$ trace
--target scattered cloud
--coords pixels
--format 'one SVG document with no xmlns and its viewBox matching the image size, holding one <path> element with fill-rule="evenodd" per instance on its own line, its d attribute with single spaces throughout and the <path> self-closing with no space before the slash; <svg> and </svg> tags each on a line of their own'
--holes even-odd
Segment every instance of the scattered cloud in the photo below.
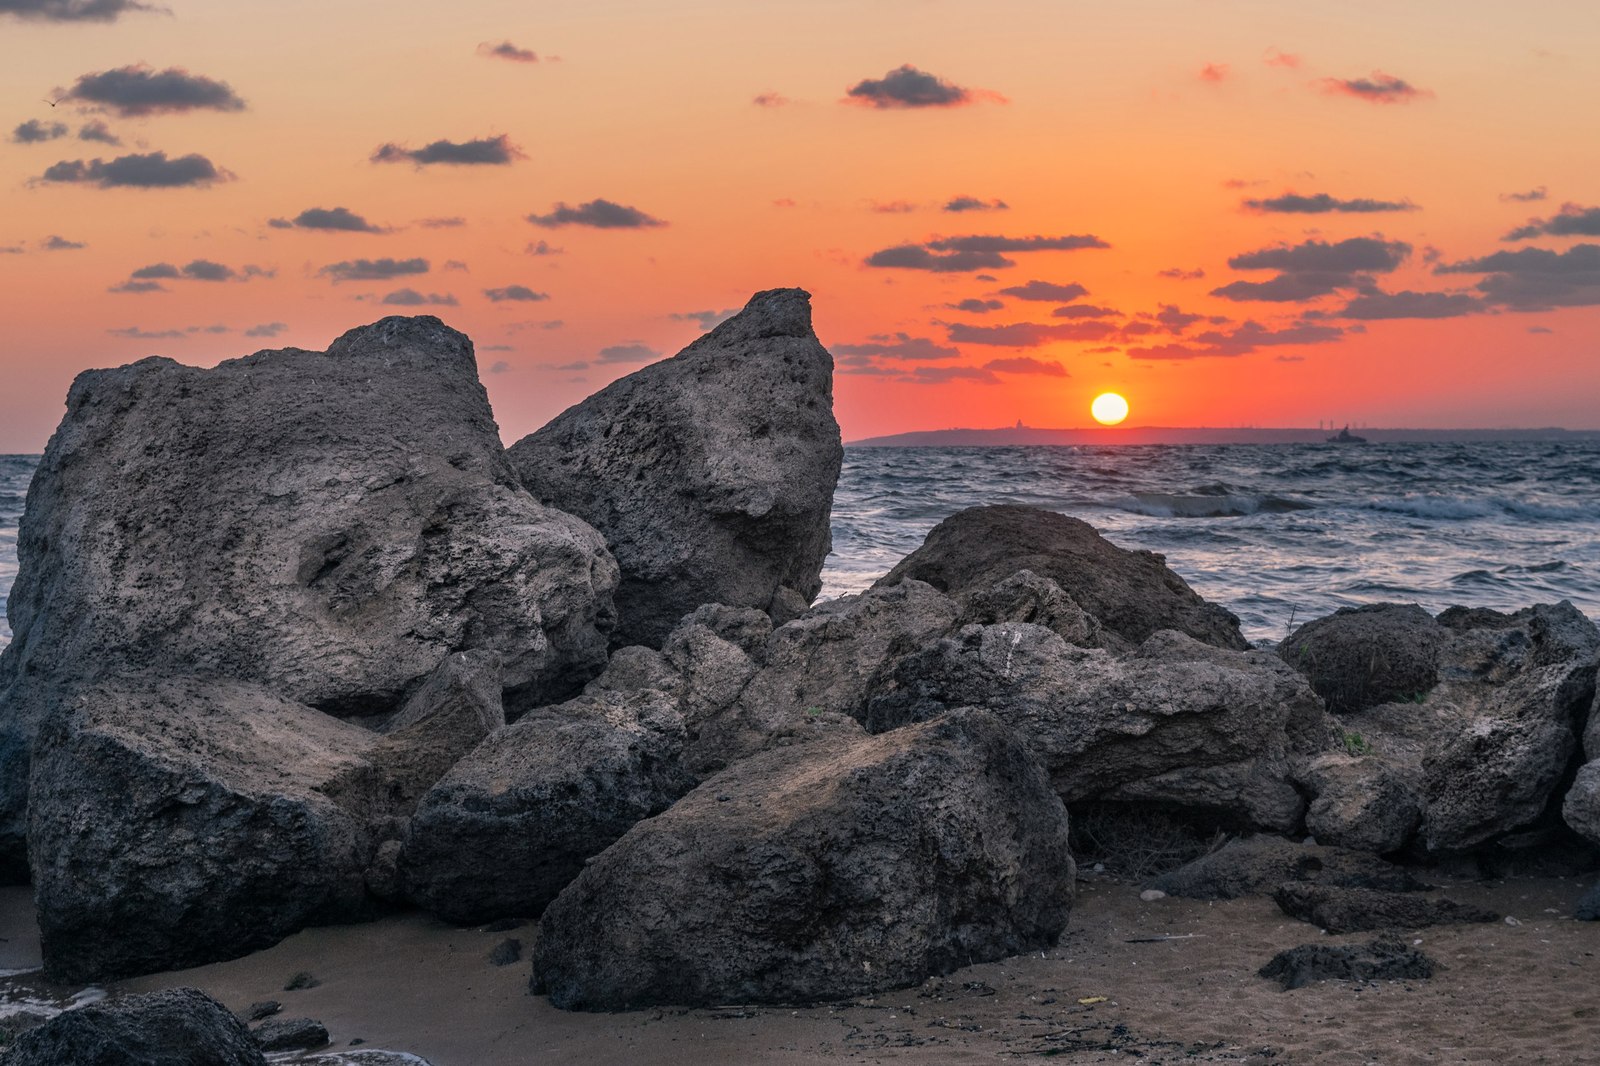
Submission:
<svg viewBox="0 0 1600 1066">
<path fill-rule="evenodd" d="M 220 282 L 238 279 L 240 275 L 227 265 L 209 260 L 197 259 L 185 265 L 182 269 L 182 276 L 187 279 L 211 282 Z"/>
<path fill-rule="evenodd" d="M 1548 195 L 1547 186 L 1540 185 L 1530 190 L 1500 194 L 1499 199 L 1508 202 L 1535 202 L 1547 200 Z"/>
<path fill-rule="evenodd" d="M 1004 302 L 996 299 L 967 298 L 955 303 L 945 305 L 948 309 L 975 314 L 984 314 L 1004 307 Z"/>
<path fill-rule="evenodd" d="M 792 198 L 786 197 L 771 200 L 772 206 L 779 208 L 793 208 L 798 206 L 797 201 Z"/>
<path fill-rule="evenodd" d="M 1111 247 L 1108 243 L 1093 235 L 1007 237 L 994 235 L 969 235 L 941 238 L 927 242 L 927 247 L 936 251 L 993 252 L 1018 252 L 1091 249 L 1105 249 Z"/>
<path fill-rule="evenodd" d="M 110 293 L 139 294 L 168 291 L 166 287 L 155 281 L 129 280 L 107 289 Z"/>
<path fill-rule="evenodd" d="M 497 375 L 506 373 L 510 371 L 511 367 L 510 363 L 504 360 L 497 360 L 489 366 L 488 372 Z"/>
<path fill-rule="evenodd" d="M 85 243 L 70 240 L 57 235 L 52 235 L 40 243 L 40 248 L 47 251 L 78 250 L 88 247 Z"/>
<path fill-rule="evenodd" d="M 555 256 L 565 254 L 564 249 L 550 245 L 544 239 L 536 242 L 531 242 L 524 248 L 524 254 L 537 257 Z"/>
<path fill-rule="evenodd" d="M 1514 241 L 1543 236 L 1600 236 L 1600 207 L 1586 207 L 1573 203 L 1562 204 L 1558 214 L 1544 219 L 1530 219 L 1528 224 L 1506 234 L 1501 240 Z"/>
<path fill-rule="evenodd" d="M 885 202 L 875 201 L 869 201 L 869 208 L 873 213 L 894 214 L 912 213 L 920 209 L 918 205 L 911 202 L 898 200 Z"/>
<path fill-rule="evenodd" d="M 68 126 L 60 122 L 45 123 L 35 119 L 26 121 L 15 127 L 10 139 L 13 143 L 22 144 L 42 143 L 66 136 L 68 132 Z"/>
<path fill-rule="evenodd" d="M 516 284 L 503 287 L 484 289 L 483 294 L 492 302 L 535 302 L 549 299 L 548 294 L 537 292 L 525 286 Z"/>
<path fill-rule="evenodd" d="M 1014 266 L 1014 262 L 995 252 L 954 252 L 937 255 L 924 246 L 912 244 L 892 247 L 874 252 L 863 261 L 865 266 L 877 268 L 922 270 L 943 273 L 996 269 Z"/>
<path fill-rule="evenodd" d="M 1175 280 L 1196 280 L 1203 279 L 1207 273 L 1201 268 L 1190 269 L 1178 268 L 1174 267 L 1159 271 L 1157 276 Z"/>
<path fill-rule="evenodd" d="M 1416 99 L 1433 96 L 1432 92 L 1416 88 L 1401 78 L 1381 72 L 1375 71 L 1369 77 L 1349 79 L 1329 78 L 1322 79 L 1320 83 L 1323 91 L 1331 95 L 1342 95 L 1379 104 L 1407 103 Z"/>
<path fill-rule="evenodd" d="M 92 120 L 85 123 L 79 130 L 77 136 L 79 140 L 100 143 L 119 148 L 122 144 L 121 139 L 113 133 L 103 121 L 97 120 Z"/>
<path fill-rule="evenodd" d="M 1031 280 L 1022 285 L 1008 287 L 1000 290 L 1001 294 L 1029 301 L 1044 301 L 1062 303 L 1069 303 L 1088 293 L 1086 288 L 1076 283 L 1060 284 L 1037 280 Z"/>
<path fill-rule="evenodd" d="M 385 305 L 400 306 L 458 306 L 458 300 L 454 295 L 445 293 L 422 293 L 407 287 L 386 294 L 379 302 Z"/>
<path fill-rule="evenodd" d="M 508 135 L 501 135 L 458 142 L 443 139 L 432 142 L 419 149 L 410 149 L 392 141 L 376 148 L 370 158 L 373 163 L 411 162 L 419 167 L 438 164 L 449 165 L 509 165 L 515 160 L 527 158 L 520 148 L 509 141 Z"/>
<path fill-rule="evenodd" d="M 1338 340 L 1346 331 L 1338 327 L 1301 321 L 1281 328 L 1268 328 L 1254 321 L 1248 321 L 1231 330 L 1213 330 L 1202 333 L 1188 341 L 1126 349 L 1127 357 L 1137 360 L 1175 361 L 1218 357 L 1229 358 L 1249 354 L 1263 348 L 1329 343 Z"/>
<path fill-rule="evenodd" d="M 1026 356 L 990 360 L 983 365 L 982 369 L 1014 374 L 1027 374 L 1060 377 L 1070 376 L 1063 365 L 1058 362 L 1042 360 Z"/>
<path fill-rule="evenodd" d="M 753 97 L 752 102 L 755 106 L 766 108 L 776 108 L 785 106 L 793 102 L 788 98 L 777 92 L 763 92 Z"/>
<path fill-rule="evenodd" d="M 149 331 L 138 327 L 109 328 L 105 331 L 112 335 L 130 339 L 150 340 L 183 338 L 186 334 L 181 330 L 173 329 L 157 331 Z"/>
<path fill-rule="evenodd" d="M 388 232 L 383 228 L 372 224 L 363 217 L 343 207 L 328 208 L 308 208 L 291 220 L 281 219 L 270 219 L 268 225 L 277 228 L 299 228 L 326 231 L 378 233 Z"/>
<path fill-rule="evenodd" d="M 1264 55 L 1264 63 L 1269 66 L 1286 69 L 1298 69 L 1302 64 L 1302 60 L 1299 55 L 1292 53 L 1287 53 L 1271 47 Z"/>
<path fill-rule="evenodd" d="M 458 228 L 466 226 L 466 219 L 457 215 L 450 217 L 432 217 L 417 220 L 416 224 L 424 228 L 433 229 Z"/>
<path fill-rule="evenodd" d="M 1141 316 L 1157 325 L 1168 332 L 1176 334 L 1184 332 L 1188 327 L 1202 321 L 1207 321 L 1209 316 L 1197 313 L 1185 312 L 1175 305 L 1161 305 L 1159 310 L 1153 314 L 1145 314 Z"/>
<path fill-rule="evenodd" d="M 1228 64 L 1205 63 L 1200 69 L 1197 76 L 1201 81 L 1209 83 L 1219 83 L 1228 79 L 1230 73 Z"/>
<path fill-rule="evenodd" d="M 130 276 L 135 279 L 176 279 L 182 276 L 177 266 L 167 263 L 158 263 L 134 270 Z"/>
<path fill-rule="evenodd" d="M 876 79 L 864 79 L 847 89 L 844 102 L 880 110 L 934 108 L 965 106 L 983 101 L 1006 103 L 1005 97 L 991 91 L 964 88 L 930 73 L 924 72 L 908 63 Z"/>
<path fill-rule="evenodd" d="M 858 363 L 865 359 L 884 359 L 900 361 L 936 361 L 957 358 L 961 355 L 955 347 L 941 344 L 929 338 L 915 337 L 903 332 L 892 334 L 873 335 L 867 342 L 855 344 L 837 344 L 830 348 L 835 355 L 855 359 Z"/>
<path fill-rule="evenodd" d="M 447 271 L 470 272 L 468 265 L 463 261 L 451 259 L 446 261 L 443 265 L 442 270 Z"/>
<path fill-rule="evenodd" d="M 49 183 L 80 183 L 93 184 L 101 188 L 154 188 L 203 187 L 233 179 L 232 175 L 216 166 L 204 156 L 192 154 L 172 159 L 159 152 L 122 156 L 107 162 L 100 159 L 63 161 L 50 166 L 38 180 Z"/>
<path fill-rule="evenodd" d="M 1326 193 L 1303 195 L 1292 192 L 1287 192 L 1279 196 L 1261 199 L 1245 199 L 1242 206 L 1250 210 L 1269 213 L 1308 214 L 1339 213 L 1370 213 L 1418 211 L 1418 206 L 1408 200 L 1396 201 L 1387 201 L 1364 198 L 1341 200 Z"/>
<path fill-rule="evenodd" d="M 0 0 L 0 16 L 10 15 L 23 20 L 31 20 L 65 22 L 84 21 L 112 22 L 125 13 L 138 11 L 163 13 L 166 9 L 134 0 Z"/>
<path fill-rule="evenodd" d="M 985 200 L 967 195 L 958 195 L 945 203 L 942 207 L 942 211 L 955 213 L 981 211 L 1009 210 L 1009 205 L 1001 199 Z"/>
<path fill-rule="evenodd" d="M 175 67 L 157 71 L 142 63 L 105 71 L 82 75 L 64 97 L 80 103 L 106 108 L 123 118 L 206 110 L 234 112 L 245 110 L 246 104 L 228 84 Z"/>
<path fill-rule="evenodd" d="M 288 326 L 281 322 L 272 322 L 257 325 L 244 330 L 245 337 L 260 338 L 273 338 L 288 330 Z"/>
<path fill-rule="evenodd" d="M 215 335 L 228 333 L 232 332 L 231 328 L 225 325 L 219 324 L 215 324 L 208 326 L 193 326 L 185 327 L 184 332 L 190 334 L 202 333 Z"/>
<path fill-rule="evenodd" d="M 138 283 L 165 280 L 187 280 L 208 282 L 245 281 L 255 277 L 271 277 L 273 272 L 250 264 L 237 270 L 224 264 L 204 259 L 195 259 L 181 267 L 165 262 L 151 264 L 132 271 L 129 282 L 110 291 L 125 292 L 165 291 L 158 285 L 142 285 Z"/>
<path fill-rule="evenodd" d="M 0 254 L 16 255 L 25 254 L 26 249 L 19 245 L 0 245 Z"/>
<path fill-rule="evenodd" d="M 1556 331 L 1548 327 L 1540 326 L 1533 326 L 1528 328 L 1527 332 L 1531 334 L 1554 334 Z"/>
<path fill-rule="evenodd" d="M 430 270 L 429 260 L 422 258 L 400 260 L 386 257 L 374 260 L 362 258 L 329 264 L 318 270 L 318 275 L 329 277 L 333 282 L 386 280 L 398 277 L 424 274 Z"/>
<path fill-rule="evenodd" d="M 1083 304 L 1071 304 L 1055 308 L 1052 312 L 1052 317 L 1075 319 L 1120 317 L 1120 313 L 1114 309 L 1099 306 Z"/>
<path fill-rule="evenodd" d="M 601 229 L 634 229 L 660 227 L 668 224 L 664 221 L 656 218 L 635 207 L 616 203 L 602 198 L 598 198 L 574 207 L 559 201 L 548 214 L 531 214 L 526 217 L 527 221 L 538 226 L 553 228 L 575 225 Z"/>
<path fill-rule="evenodd" d="M 1476 286 L 1486 300 L 1516 310 L 1539 310 L 1556 307 L 1600 305 L 1600 244 L 1583 243 L 1560 252 L 1532 247 L 1494 253 L 1483 257 L 1435 267 L 1435 274 L 1485 274 Z"/>
<path fill-rule="evenodd" d="M 1435 292 L 1420 292 L 1408 290 L 1392 293 L 1374 291 L 1363 293 L 1355 297 L 1337 314 L 1341 317 L 1363 320 L 1403 319 L 1434 319 L 1458 317 L 1482 312 L 1486 308 L 1483 300 L 1470 294 Z"/>
<path fill-rule="evenodd" d="M 539 62 L 539 57 L 534 51 L 518 47 L 508 40 L 503 40 L 497 44 L 486 42 L 480 44 L 477 49 L 478 54 L 487 58 L 500 59 L 518 63 L 529 64 Z"/>
<path fill-rule="evenodd" d="M 717 325 L 738 313 L 738 308 L 730 308 L 719 311 L 710 310 L 673 313 L 669 317 L 676 321 L 692 321 L 704 332 L 708 332 Z"/>
<path fill-rule="evenodd" d="M 1408 243 L 1375 237 L 1361 237 L 1333 243 L 1311 240 L 1292 246 L 1285 245 L 1242 254 L 1229 259 L 1229 266 L 1241 270 L 1280 270 L 1276 277 L 1263 282 L 1236 281 L 1212 290 L 1212 295 L 1236 301 L 1296 302 L 1315 299 L 1345 289 L 1357 289 L 1370 286 L 1369 274 L 1391 272 L 1409 257 L 1412 247 Z"/>
<path fill-rule="evenodd" d="M 991 385 L 999 384 L 1000 380 L 993 371 L 978 367 L 964 366 L 918 366 L 905 373 L 900 379 L 914 383 L 934 385 L 957 381 Z"/>
<path fill-rule="evenodd" d="M 982 326 L 963 323 L 950 323 L 946 327 L 951 342 L 1015 348 L 1032 348 L 1056 341 L 1101 341 L 1117 332 L 1116 326 L 1091 319 L 1053 324 L 1044 324 L 1025 322 L 991 326 Z"/>
<path fill-rule="evenodd" d="M 662 353 L 638 342 L 603 347 L 598 353 L 595 361 L 601 363 L 622 363 L 649 362 L 660 358 Z"/>
</svg>

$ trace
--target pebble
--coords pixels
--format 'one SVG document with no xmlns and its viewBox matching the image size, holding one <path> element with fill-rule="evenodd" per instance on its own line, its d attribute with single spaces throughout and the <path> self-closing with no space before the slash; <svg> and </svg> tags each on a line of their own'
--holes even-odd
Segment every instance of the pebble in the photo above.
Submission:
<svg viewBox="0 0 1600 1066">
<path fill-rule="evenodd" d="M 1166 892 L 1156 889 L 1146 889 L 1140 893 L 1139 898 L 1145 902 L 1152 902 L 1166 898 Z"/>
</svg>

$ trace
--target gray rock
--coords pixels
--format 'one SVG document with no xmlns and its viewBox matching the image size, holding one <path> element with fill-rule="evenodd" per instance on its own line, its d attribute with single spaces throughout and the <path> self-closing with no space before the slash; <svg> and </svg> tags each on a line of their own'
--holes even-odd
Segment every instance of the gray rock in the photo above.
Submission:
<svg viewBox="0 0 1600 1066">
<path fill-rule="evenodd" d="M 1501 916 L 1497 913 L 1444 898 L 1429 898 L 1421 895 L 1355 887 L 1339 887 L 1301 882 L 1280 885 L 1273 898 L 1284 914 L 1314 924 L 1333 935 L 1382 929 L 1412 929 L 1441 924 L 1498 922 Z"/>
<path fill-rule="evenodd" d="M 913 577 L 957 598 L 991 588 L 1023 570 L 1056 583 L 1072 601 L 1121 642 L 1111 642 L 1118 647 L 1140 644 L 1158 630 L 1173 629 L 1220 648 L 1248 649 L 1235 616 L 1219 606 L 1207 603 L 1173 572 L 1160 554 L 1117 548 L 1080 520 L 1039 508 L 1011 505 L 972 507 L 945 519 L 929 533 L 923 545 L 900 562 L 874 587 L 887 587 Z"/>
<path fill-rule="evenodd" d="M 958 712 L 938 721 L 874 738 L 833 736 L 804 747 L 760 753 L 709 780 L 667 812 L 638 825 L 585 869 L 544 914 L 534 952 L 535 985 L 566 1009 L 613 1010 L 652 1005 L 815 1001 L 907 987 L 969 963 L 996 959 L 1051 944 L 1066 924 L 1075 873 L 1067 846 L 1067 815 L 1037 764 L 1009 730 L 982 712 Z"/>
<path fill-rule="evenodd" d="M 1298 777 L 1314 797 L 1306 814 L 1306 829 L 1321 843 L 1379 853 L 1399 851 L 1412 838 L 1422 819 L 1422 774 L 1417 766 L 1372 752 L 1360 752 L 1359 744 L 1371 743 L 1363 737 L 1352 741 L 1358 753 L 1345 749 L 1332 750 L 1312 758 Z"/>
<path fill-rule="evenodd" d="M 308 1018 L 274 1019 L 263 1022 L 250 1032 L 252 1037 L 263 1052 L 279 1052 L 322 1048 L 330 1042 L 328 1030 L 320 1021 Z"/>
<path fill-rule="evenodd" d="M 1332 615 L 1303 624 L 1277 646 L 1279 656 L 1306 675 L 1333 714 L 1349 714 L 1375 705 L 1424 696 L 1438 683 L 1440 654 L 1445 634 L 1431 616 L 1419 606 L 1384 603 L 1339 609 Z"/>
<path fill-rule="evenodd" d="M 516 938 L 506 938 L 499 943 L 490 951 L 488 959 L 491 964 L 500 967 L 514 964 L 521 960 L 523 947 L 521 939 Z"/>
<path fill-rule="evenodd" d="M 601 536 L 579 519 L 541 505 L 519 484 L 504 454 L 468 339 L 431 318 L 389 318 L 344 334 L 324 353 L 292 349 L 260 352 L 204 370 L 157 358 L 79 375 L 29 490 L 18 542 L 19 573 L 9 601 L 14 640 L 0 657 L 0 849 L 18 853 L 28 749 L 39 721 L 81 680 L 151 669 L 259 683 L 288 699 L 344 715 L 388 713 L 452 651 L 481 648 L 501 655 L 506 685 L 519 707 L 573 693 L 605 663 L 618 572 Z"/>
<path fill-rule="evenodd" d="M 682 719 L 672 701 L 659 691 L 648 689 L 630 693 L 603 691 L 533 712 L 488 738 L 449 772 L 422 800 L 410 822 L 400 860 L 400 874 L 407 898 L 445 919 L 466 925 L 501 917 L 536 915 L 581 871 L 586 860 L 604 850 L 636 822 L 661 812 L 696 783 L 680 766 L 684 737 Z"/>
<path fill-rule="evenodd" d="M 1100 647 L 1103 641 L 1099 622 L 1085 611 L 1053 580 L 1023 568 L 988 588 L 973 588 L 961 597 L 958 624 L 992 624 L 1002 622 L 1022 622 L 1040 625 L 1057 633 L 1068 643 L 1084 647 Z"/>
<path fill-rule="evenodd" d="M 1597 882 L 1580 898 L 1574 909 L 1574 918 L 1581 921 L 1600 921 L 1600 882 Z"/>
<path fill-rule="evenodd" d="M 1600 758 L 1582 766 L 1565 796 L 1561 813 L 1567 825 L 1591 843 L 1600 845 Z"/>
<path fill-rule="evenodd" d="M 129 1066 L 133 1064 L 158 1064 L 162 1066 L 265 1066 L 266 1060 L 245 1026 L 218 1002 L 195 988 L 175 988 L 147 994 L 115 998 L 66 1011 L 19 1036 L 3 1058 L 7 1066 Z"/>
<path fill-rule="evenodd" d="M 1434 974 L 1435 963 L 1428 955 L 1392 937 L 1381 937 L 1365 945 L 1305 945 L 1281 952 L 1258 971 L 1260 977 L 1278 980 L 1285 992 L 1322 980 L 1372 981 L 1379 980 L 1426 979 Z"/>
<path fill-rule="evenodd" d="M 1170 895 L 1203 900 L 1222 900 L 1270 894 L 1285 882 L 1302 882 L 1341 887 L 1354 887 L 1404 892 L 1427 888 L 1406 870 L 1366 853 L 1347 849 L 1300 843 L 1260 833 L 1252 837 L 1234 840 L 1217 850 L 1148 882 L 1147 887 L 1163 891 Z"/>
<path fill-rule="evenodd" d="M 745 309 L 676 355 L 620 379 L 510 447 L 508 454 L 524 484 L 545 502 L 584 519 L 603 532 L 623 571 L 617 595 L 617 643 L 658 646 L 683 616 L 706 602 L 775 611 L 783 620 L 817 596 L 822 561 L 830 549 L 830 505 L 842 462 L 841 434 L 832 414 L 832 359 L 812 332 L 809 295 L 800 289 L 777 289 L 754 294 Z"/>
<path fill-rule="evenodd" d="M 277 1000 L 253 1002 L 245 1011 L 237 1012 L 240 1020 L 249 1024 L 280 1013 L 283 1005 Z"/>
</svg>

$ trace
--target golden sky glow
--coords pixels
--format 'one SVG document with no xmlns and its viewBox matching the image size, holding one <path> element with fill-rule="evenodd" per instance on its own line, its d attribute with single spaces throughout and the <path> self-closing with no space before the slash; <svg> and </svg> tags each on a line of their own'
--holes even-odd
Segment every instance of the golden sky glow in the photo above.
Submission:
<svg viewBox="0 0 1600 1066">
<path fill-rule="evenodd" d="M 434 313 L 472 336 L 504 436 L 511 441 L 655 353 L 671 354 L 758 289 L 797 284 L 813 292 L 818 334 L 837 354 L 836 405 L 847 438 L 952 425 L 1082 425 L 1091 397 L 1111 389 L 1136 398 L 1140 425 L 1600 426 L 1600 139 L 1590 101 L 1600 99 L 1600 24 L 1590 3 L 1136 1 L 1091 7 L 1050 2 L 627 2 L 170 0 L 170 14 L 131 10 L 108 22 L 0 16 L 0 321 L 0 451 L 41 449 L 75 372 L 158 354 L 201 365 L 269 346 L 325 347 L 339 332 L 389 313 Z M 224 180 L 156 189 L 127 157 L 203 157 Z M 6 0 L 0 10 L 65 10 L 81 0 Z M 124 115 L 150 90 L 168 110 Z M 505 164 L 433 160 L 501 151 Z M 122 144 L 80 139 L 94 121 Z"/>
</svg>

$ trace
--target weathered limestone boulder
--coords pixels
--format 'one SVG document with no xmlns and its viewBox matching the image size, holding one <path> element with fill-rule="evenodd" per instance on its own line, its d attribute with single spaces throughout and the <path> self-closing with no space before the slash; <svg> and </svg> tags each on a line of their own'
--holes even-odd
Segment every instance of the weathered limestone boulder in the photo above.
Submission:
<svg viewBox="0 0 1600 1066">
<path fill-rule="evenodd" d="M 504 917 L 537 915 L 581 870 L 588 859 L 604 850 L 638 821 L 661 812 L 697 783 L 680 766 L 685 728 L 673 701 L 656 689 L 624 693 L 604 691 L 534 711 L 489 738 L 459 763 L 424 797 L 411 820 L 398 861 L 402 892 L 415 903 L 450 921 L 466 924 Z"/>
<path fill-rule="evenodd" d="M 1303 624 L 1278 645 L 1278 655 L 1306 675 L 1315 691 L 1326 700 L 1330 712 L 1337 714 L 1357 712 L 1382 703 L 1422 698 L 1438 683 L 1441 648 L 1447 634 L 1421 606 L 1382 603 L 1338 610 L 1332 615 Z"/>
<path fill-rule="evenodd" d="M 20 1035 L 4 1056 L 6 1066 L 123 1066 L 130 1064 L 157 1064 L 161 1066 L 265 1066 L 266 1059 L 244 1024 L 218 1002 L 196 988 L 178 988 L 110 999 L 69 1010 Z"/>
<path fill-rule="evenodd" d="M 1360 887 L 1405 892 L 1427 888 L 1403 868 L 1384 861 L 1371 854 L 1340 848 L 1300 843 L 1275 836 L 1261 834 L 1231 841 L 1219 849 L 1151 880 L 1145 886 L 1175 896 L 1205 900 L 1222 900 L 1270 894 L 1285 882 L 1302 882 L 1341 887 Z"/>
<path fill-rule="evenodd" d="M 1023 570 L 1056 583 L 1077 606 L 1097 620 L 1106 635 L 1100 638 L 1117 651 L 1139 644 L 1159 630 L 1173 629 L 1218 647 L 1243 650 L 1249 647 L 1233 614 L 1200 598 L 1155 552 L 1125 550 L 1110 543 L 1084 521 L 1039 508 L 1015 505 L 973 507 L 945 519 L 930 532 L 923 545 L 896 565 L 875 587 L 888 587 L 912 577 L 958 599 L 988 590 Z"/>
<path fill-rule="evenodd" d="M 1089 800 L 1178 807 L 1219 821 L 1278 831 L 1296 829 L 1306 806 L 1293 783 L 1299 762 L 1328 747 L 1332 735 L 1318 699 L 1300 676 L 1267 653 L 1227 651 L 1175 633 L 1157 634 L 1131 658 L 1068 646 L 1055 632 L 1024 622 L 986 626 L 973 625 L 901 660 L 870 701 L 865 723 L 870 733 L 891 730 L 966 706 L 987 708 L 1016 730 L 1046 766 L 1056 790 L 1068 804 Z"/>
<path fill-rule="evenodd" d="M 260 683 L 286 699 L 343 715 L 387 714 L 452 651 L 481 648 L 499 654 L 512 699 L 521 706 L 573 693 L 603 665 L 612 625 L 617 569 L 599 534 L 576 517 L 542 506 L 520 486 L 503 451 L 468 339 L 431 317 L 389 318 L 342 335 L 327 351 L 267 350 L 205 370 L 158 358 L 79 375 L 31 486 L 19 538 L 19 574 L 9 601 L 14 640 L 0 657 L 0 764 L 11 770 L 0 784 L 0 850 L 18 855 L 27 752 L 38 723 L 77 683 L 145 669 Z"/>
<path fill-rule="evenodd" d="M 1306 828 L 1319 842 L 1381 854 L 1400 850 L 1413 837 L 1422 819 L 1422 775 L 1418 764 L 1401 759 L 1392 747 L 1381 755 L 1370 750 L 1370 742 L 1359 734 L 1352 734 L 1349 744 L 1320 754 L 1307 763 L 1299 779 L 1314 797 L 1306 814 Z"/>
<path fill-rule="evenodd" d="M 986 713 L 966 711 L 874 739 L 834 735 L 807 746 L 758 754 L 708 780 L 665 813 L 639 824 L 587 867 L 544 913 L 534 956 L 534 985 L 566 1009 L 615 1010 L 653 1005 L 815 1001 L 906 987 L 970 963 L 1003 957 L 1052 944 L 1065 925 L 1073 895 L 1074 867 L 1067 848 L 1067 815 L 1038 765 L 1011 731 Z"/>
<path fill-rule="evenodd" d="M 672 358 L 652 364 L 611 384 L 512 446 L 508 453 L 523 483 L 541 499 L 599 528 L 622 568 L 615 643 L 658 646 L 683 616 L 706 602 L 775 611 L 782 622 L 812 602 L 820 588 L 820 568 L 830 546 L 829 512 L 844 453 L 832 408 L 832 359 L 812 331 L 809 295 L 798 288 L 758 292 L 740 312 Z"/>
</svg>

